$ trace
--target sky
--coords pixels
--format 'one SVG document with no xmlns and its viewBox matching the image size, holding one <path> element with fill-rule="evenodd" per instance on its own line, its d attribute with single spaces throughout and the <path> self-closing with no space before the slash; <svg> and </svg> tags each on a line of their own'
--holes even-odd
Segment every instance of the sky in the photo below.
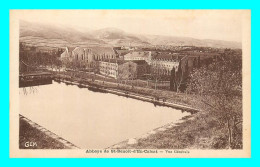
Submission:
<svg viewBox="0 0 260 167">
<path fill-rule="evenodd" d="M 47 24 L 52 24 L 72 27 L 83 30 L 108 28 L 117 28 L 129 33 L 140 34 L 159 35 L 172 36 L 189 37 L 201 39 L 211 39 L 231 41 L 241 42 L 242 34 L 242 16 L 245 11 L 239 10 L 20 10 L 19 18 L 26 21 Z"/>
</svg>

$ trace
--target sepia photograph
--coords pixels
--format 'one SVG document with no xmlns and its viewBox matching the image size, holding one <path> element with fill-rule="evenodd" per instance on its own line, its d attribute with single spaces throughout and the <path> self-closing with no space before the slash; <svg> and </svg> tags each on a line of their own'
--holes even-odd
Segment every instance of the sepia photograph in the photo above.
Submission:
<svg viewBox="0 0 260 167">
<path fill-rule="evenodd" d="M 142 158 L 149 157 L 159 158 L 184 157 L 251 157 L 251 42 L 251 10 L 246 10 L 10 10 L 10 157 L 138 157 Z"/>
</svg>

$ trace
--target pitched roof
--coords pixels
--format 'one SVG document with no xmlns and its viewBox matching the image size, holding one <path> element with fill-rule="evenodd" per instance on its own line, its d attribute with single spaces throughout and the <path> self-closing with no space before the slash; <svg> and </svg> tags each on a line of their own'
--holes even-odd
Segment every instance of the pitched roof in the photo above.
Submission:
<svg viewBox="0 0 260 167">
<path fill-rule="evenodd" d="M 125 55 L 125 56 L 138 57 L 148 57 L 149 56 L 149 52 L 148 51 L 144 51 L 136 52 L 138 51 L 135 51 L 131 52 Z"/>
<path fill-rule="evenodd" d="M 92 53 L 100 55 L 105 54 L 111 54 L 109 55 L 114 54 L 114 51 L 112 47 L 104 47 L 106 46 L 102 47 L 99 46 L 95 47 L 88 47 L 88 49 L 91 49 Z"/>
<path fill-rule="evenodd" d="M 102 62 L 108 62 L 113 63 L 122 64 L 128 61 L 117 59 L 105 59 L 100 62 L 104 61 Z"/>
<path fill-rule="evenodd" d="M 177 53 L 163 53 L 165 52 L 160 53 L 156 52 L 158 53 L 154 53 L 152 56 L 153 59 L 157 59 L 172 60 L 178 60 L 182 58 L 183 57 L 185 56 Z"/>
<path fill-rule="evenodd" d="M 76 48 L 74 47 L 66 47 L 68 48 L 68 52 L 70 53 Z"/>
<path fill-rule="evenodd" d="M 127 50 L 114 50 L 121 56 L 123 56 L 129 53 L 131 51 Z"/>
<path fill-rule="evenodd" d="M 77 47 L 73 50 L 74 54 L 83 54 L 84 53 L 84 49 L 80 47 Z"/>
<path fill-rule="evenodd" d="M 130 61 L 133 62 L 139 65 L 147 64 L 148 63 L 144 60 L 134 60 Z"/>
</svg>

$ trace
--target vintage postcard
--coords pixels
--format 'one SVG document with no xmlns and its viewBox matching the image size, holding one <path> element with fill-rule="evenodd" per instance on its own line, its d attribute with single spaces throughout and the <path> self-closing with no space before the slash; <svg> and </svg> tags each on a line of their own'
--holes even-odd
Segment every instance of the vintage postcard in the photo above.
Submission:
<svg viewBox="0 0 260 167">
<path fill-rule="evenodd" d="M 143 158 L 152 157 L 156 158 L 213 157 L 251 157 L 251 21 L 251 10 L 246 10 L 10 10 L 10 157 L 68 157 L 89 158 L 122 157 Z"/>
</svg>

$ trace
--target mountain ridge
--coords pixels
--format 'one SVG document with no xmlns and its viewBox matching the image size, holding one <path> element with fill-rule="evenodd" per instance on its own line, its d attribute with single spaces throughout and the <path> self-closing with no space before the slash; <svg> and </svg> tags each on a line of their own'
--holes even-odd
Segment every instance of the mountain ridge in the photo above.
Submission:
<svg viewBox="0 0 260 167">
<path fill-rule="evenodd" d="M 136 34 L 128 33 L 123 30 L 116 28 L 111 27 L 94 30 L 89 29 L 83 30 L 82 27 L 80 32 L 77 28 L 66 26 L 61 26 L 36 23 L 29 22 L 20 20 L 20 39 L 22 42 L 25 38 L 30 42 L 37 43 L 37 41 L 33 41 L 35 38 L 31 38 L 32 42 L 27 38 L 32 37 L 37 37 L 41 39 L 40 41 L 44 41 L 44 43 L 48 43 L 48 39 L 57 39 L 61 41 L 61 43 L 69 43 L 74 44 L 79 43 L 83 43 L 95 45 L 120 46 L 125 45 L 137 46 L 144 45 L 155 45 L 188 46 L 207 47 L 230 48 L 240 48 L 242 47 L 241 43 L 229 41 L 208 39 L 199 39 L 188 37 L 165 36 L 161 35 L 150 35 Z"/>
</svg>

